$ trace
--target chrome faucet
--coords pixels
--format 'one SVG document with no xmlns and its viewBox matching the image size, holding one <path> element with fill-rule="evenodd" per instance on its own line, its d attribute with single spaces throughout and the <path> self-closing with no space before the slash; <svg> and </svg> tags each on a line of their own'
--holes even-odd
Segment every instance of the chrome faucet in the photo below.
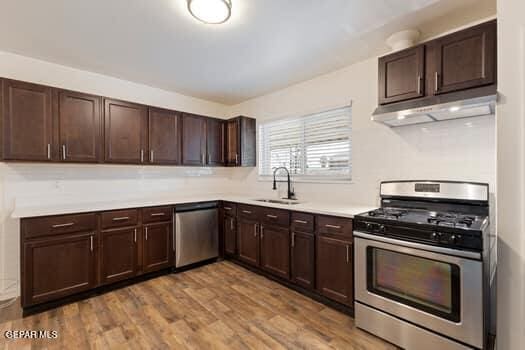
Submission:
<svg viewBox="0 0 525 350">
<path fill-rule="evenodd" d="M 287 199 L 291 200 L 296 199 L 291 184 L 291 180 L 289 170 L 285 167 L 278 167 L 274 169 L 273 176 L 273 190 L 277 190 L 277 186 L 276 183 L 279 182 L 285 182 L 283 181 L 277 181 L 276 178 L 276 172 L 281 169 L 282 169 L 286 170 L 287 174 L 287 182 L 288 186 L 287 193 Z"/>
</svg>

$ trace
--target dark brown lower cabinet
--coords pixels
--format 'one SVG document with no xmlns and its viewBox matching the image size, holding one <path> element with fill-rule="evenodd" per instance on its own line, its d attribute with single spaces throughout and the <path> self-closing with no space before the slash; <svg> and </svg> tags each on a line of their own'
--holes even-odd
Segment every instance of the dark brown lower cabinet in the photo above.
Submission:
<svg viewBox="0 0 525 350">
<path fill-rule="evenodd" d="M 88 233 L 78 233 L 46 238 L 30 241 L 26 241 L 23 245 L 22 271 L 23 276 L 22 289 L 22 306 L 25 307 L 59 298 L 96 287 L 96 249 L 95 242 L 96 236 L 92 231 Z"/>
<path fill-rule="evenodd" d="M 316 269 L 317 289 L 320 293 L 329 298 L 347 305 L 353 306 L 353 270 L 352 247 L 352 242 L 348 240 L 342 240 L 324 236 L 318 234 L 316 248 L 317 252 L 316 257 Z"/>
<path fill-rule="evenodd" d="M 257 221 L 249 220 L 242 217 L 238 219 L 238 227 L 237 231 L 238 235 L 238 246 L 237 244 L 238 251 L 238 255 L 239 259 L 251 265 L 258 266 L 260 261 L 260 257 L 259 250 L 260 246 L 259 235 L 259 225 Z"/>
<path fill-rule="evenodd" d="M 303 287 L 312 289 L 314 288 L 315 264 L 315 237 L 313 233 L 291 232 L 291 278 L 293 282 Z"/>
<path fill-rule="evenodd" d="M 223 221 L 224 243 L 224 247 L 225 253 L 232 256 L 236 255 L 237 251 L 237 241 L 236 220 L 234 217 L 226 215 Z"/>
<path fill-rule="evenodd" d="M 290 237 L 289 228 L 268 226 L 261 225 L 260 230 L 260 262 L 263 269 L 281 278 L 290 279 Z"/>
<path fill-rule="evenodd" d="M 130 227 L 103 231 L 101 233 L 101 283 L 107 284 L 133 277 L 137 274 L 137 251 L 138 228 Z"/>
<path fill-rule="evenodd" d="M 172 244 L 171 242 L 172 238 L 171 229 L 172 227 L 170 222 L 159 223 L 144 225 L 143 256 L 143 272 L 150 272 L 159 270 L 170 267 L 172 263 Z"/>
</svg>

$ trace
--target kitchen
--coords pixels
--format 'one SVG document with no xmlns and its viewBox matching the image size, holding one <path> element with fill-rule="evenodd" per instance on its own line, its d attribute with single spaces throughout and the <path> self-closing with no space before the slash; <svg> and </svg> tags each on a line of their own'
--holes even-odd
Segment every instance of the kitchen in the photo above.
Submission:
<svg viewBox="0 0 525 350">
<path fill-rule="evenodd" d="M 18 137 L 9 135 L 3 118 L 2 219 L 0 242 L 1 300 L 16 300 L 8 309 L 3 327 L 31 330 L 22 320 L 38 320 L 54 310 L 81 319 L 83 306 L 108 313 L 101 305 L 127 295 L 145 303 L 144 314 L 133 314 L 135 323 L 152 316 L 157 327 L 169 326 L 173 341 L 123 332 L 122 341 L 151 341 L 149 347 L 207 347 L 195 339 L 211 330 L 192 319 L 216 318 L 239 347 L 324 347 L 348 348 L 352 339 L 363 348 L 392 347 L 381 338 L 405 348 L 415 347 L 359 324 L 354 304 L 358 294 L 356 263 L 356 224 L 363 220 L 355 217 L 378 208 L 393 193 L 385 193 L 389 181 L 415 180 L 414 190 L 427 180 L 441 180 L 439 187 L 414 192 L 409 198 L 445 191 L 449 181 L 489 184 L 480 197 L 457 198 L 462 206 L 472 198 L 475 208 L 488 207 L 491 238 L 498 237 L 498 298 L 493 297 L 485 311 L 497 307 L 497 348 L 512 349 L 521 342 L 514 328 L 520 319 L 520 289 L 507 276 L 523 276 L 515 262 L 521 256 L 520 229 L 509 230 L 522 184 L 516 177 L 518 131 L 507 123 L 521 115 L 519 88 L 509 88 L 519 74 L 507 71 L 513 62 L 511 38 L 515 41 L 513 1 L 468 1 L 462 6 L 452 1 L 421 2 L 421 8 L 395 7 L 397 17 L 386 22 L 382 1 L 335 15 L 339 2 L 317 8 L 313 5 L 259 6 L 260 19 L 245 4 L 231 3 L 231 19 L 220 25 L 203 24 L 194 18 L 183 1 L 165 1 L 163 7 L 131 6 L 128 21 L 141 14 L 164 20 L 175 17 L 194 40 L 190 47 L 201 53 L 214 39 L 224 45 L 242 28 L 277 50 L 272 59 L 286 62 L 272 71 L 244 72 L 249 85 L 229 70 L 211 76 L 206 58 L 186 53 L 187 72 L 177 70 L 179 83 L 161 77 L 170 64 L 151 65 L 151 57 L 134 52 L 134 42 L 104 41 L 103 47 L 89 35 L 82 37 L 88 42 L 65 40 L 62 48 L 54 46 L 52 35 L 61 35 L 71 19 L 59 15 L 48 32 L 35 30 L 36 24 L 50 24 L 22 2 L 6 4 L 5 33 L 18 33 L 0 40 L 0 75 L 3 79 L 3 108 L 26 97 L 29 90 L 48 100 L 49 132 L 20 127 Z M 403 103 L 380 100 L 381 64 L 398 51 L 384 43 L 391 34 L 416 27 L 422 35 L 406 48 L 417 47 L 498 19 L 498 30 L 484 32 L 485 54 L 492 53 L 494 70 L 490 73 L 490 60 L 484 60 L 487 82 L 459 89 L 468 92 L 497 86 L 498 101 L 492 100 L 495 90 L 479 95 L 489 99 L 477 116 L 393 127 L 384 124 L 389 113 L 375 108 Z M 256 35 L 262 18 L 292 9 L 305 6 L 297 21 L 318 12 L 347 21 L 385 21 L 379 29 L 369 29 L 340 52 L 315 50 L 329 67 L 301 62 L 301 55 L 314 53 L 308 43 L 286 48 L 295 32 L 284 26 L 282 41 Z M 185 204 L 216 203 L 217 227 L 206 232 L 217 239 L 215 248 L 221 262 L 189 269 L 177 264 L 188 251 L 177 234 L 183 232 Z M 216 301 L 215 307 L 227 305 L 220 291 L 231 292 L 245 323 L 258 325 L 269 310 L 249 296 L 257 292 L 278 306 L 259 335 L 247 334 L 232 320 L 209 315 L 209 310 L 182 316 L 173 297 L 162 301 L 162 312 L 152 315 L 150 299 L 164 298 L 168 284 L 177 298 Z M 31 265 L 42 273 L 26 269 L 44 242 L 78 236 L 78 231 L 86 233 L 74 248 L 93 252 L 93 256 L 76 254 L 73 263 L 91 267 L 83 271 L 86 280 L 67 292 L 49 274 L 50 259 L 65 249 L 40 250 L 44 262 Z M 330 128 L 331 137 L 346 129 L 330 156 L 317 158 L 309 165 L 315 176 L 306 176 L 301 149 L 287 149 L 288 154 L 271 157 L 278 131 L 287 126 L 286 142 L 300 134 L 322 137 L 321 127 Z M 430 94 L 436 80 L 424 59 L 407 88 Z M 87 340 L 111 348 L 111 334 L 122 332 L 118 323 L 90 334 Z M 419 325 L 469 348 L 486 348 L 482 345 L 421 323 Z M 80 127 L 59 118 L 87 110 L 94 117 Z M 297 260 L 311 255 L 305 275 L 295 271 L 293 246 L 304 248 Z M 341 35 L 321 20 L 318 29 L 310 32 L 321 43 L 324 35 Z M 145 40 L 153 29 L 134 29 L 130 32 L 149 49 L 159 49 Z M 312 324 L 282 311 L 303 305 Z M 208 280 L 216 294 L 205 283 L 206 275 L 222 277 L 236 288 L 222 289 L 216 281 Z M 78 138 L 78 129 L 94 134 L 87 144 L 61 142 Z M 11 147 L 38 153 L 36 160 L 8 150 L 6 135 L 11 139 Z M 108 17 L 96 18 L 97 6 L 82 9 L 87 17 L 108 25 Z M 289 192 L 285 170 L 278 170 L 275 188 L 272 168 L 283 165 L 293 174 Z M 342 248 L 332 250 L 318 241 L 335 235 Z M 79 5 L 56 2 L 52 5 L 70 16 Z M 292 191 L 298 204 L 270 203 L 259 200 L 280 200 Z M 20 29 L 21 13 L 30 13 L 35 27 Z M 339 258 L 349 265 L 333 277 L 329 272 Z M 340 320 L 343 326 L 322 327 L 327 318 Z M 321 248 L 327 247 L 328 267 L 322 269 Z M 121 51 L 137 54 L 137 59 L 124 61 Z M 59 261 L 52 270 L 70 277 Z M 323 342 L 306 330 L 313 329 L 326 335 Z M 123 27 L 99 29 L 116 36 Z M 286 301 L 281 304 L 271 296 L 271 288 Z M 243 59 L 261 51 L 249 46 Z M 509 96 L 516 96 L 518 107 L 500 116 L 513 106 Z M 92 50 L 107 48 L 106 56 L 88 51 L 89 44 Z M 58 341 L 72 341 L 62 328 Z M 285 60 L 292 50 L 296 56 L 293 64 Z M 422 96 L 403 97 L 403 101 L 426 99 Z M 19 316 L 21 306 L 28 310 L 26 318 Z M 227 340 L 217 339 L 210 344 L 219 346 Z M 114 3 L 107 11 L 110 16 L 117 8 Z M 356 51 L 350 48 L 363 47 L 366 55 Z M 185 38 L 171 38 L 183 46 Z M 417 49 L 407 60 L 419 58 Z M 273 84 L 276 77 L 290 79 Z M 48 227 L 73 223 L 74 227 Z M 163 281 L 162 289 L 151 283 Z M 287 70 L 302 77 L 293 79 Z M 149 237 L 159 237 L 154 246 Z M 231 85 L 216 82 L 225 78 Z"/>
</svg>

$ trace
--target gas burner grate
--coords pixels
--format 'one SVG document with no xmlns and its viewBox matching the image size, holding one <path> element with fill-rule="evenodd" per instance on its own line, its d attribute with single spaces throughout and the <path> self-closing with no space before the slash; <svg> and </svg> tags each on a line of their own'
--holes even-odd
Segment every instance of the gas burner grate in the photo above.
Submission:
<svg viewBox="0 0 525 350">
<path fill-rule="evenodd" d="M 369 216 L 373 217 L 392 218 L 398 219 L 399 218 L 405 215 L 407 215 L 408 211 L 407 210 L 395 209 L 384 208 L 380 208 L 369 212 Z"/>
<path fill-rule="evenodd" d="M 427 220 L 428 223 L 437 225 L 441 226 L 460 227 L 471 227 L 476 218 L 472 216 L 450 213 L 435 213 L 430 216 Z"/>
</svg>

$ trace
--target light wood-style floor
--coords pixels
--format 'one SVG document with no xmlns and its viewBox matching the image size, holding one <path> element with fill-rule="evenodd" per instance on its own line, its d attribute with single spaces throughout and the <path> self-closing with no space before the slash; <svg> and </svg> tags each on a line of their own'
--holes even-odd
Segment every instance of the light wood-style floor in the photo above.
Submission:
<svg viewBox="0 0 525 350">
<path fill-rule="evenodd" d="M 355 328 L 353 319 L 269 280 L 246 270 L 230 262 L 221 262 L 178 274 L 167 275 L 32 316 L 0 323 L 0 349 L 89 349 L 240 349 L 395 349 L 395 347 L 373 336 Z M 58 330 L 58 339 L 32 340 L 5 340 L 4 333 L 8 330 Z"/>
</svg>

